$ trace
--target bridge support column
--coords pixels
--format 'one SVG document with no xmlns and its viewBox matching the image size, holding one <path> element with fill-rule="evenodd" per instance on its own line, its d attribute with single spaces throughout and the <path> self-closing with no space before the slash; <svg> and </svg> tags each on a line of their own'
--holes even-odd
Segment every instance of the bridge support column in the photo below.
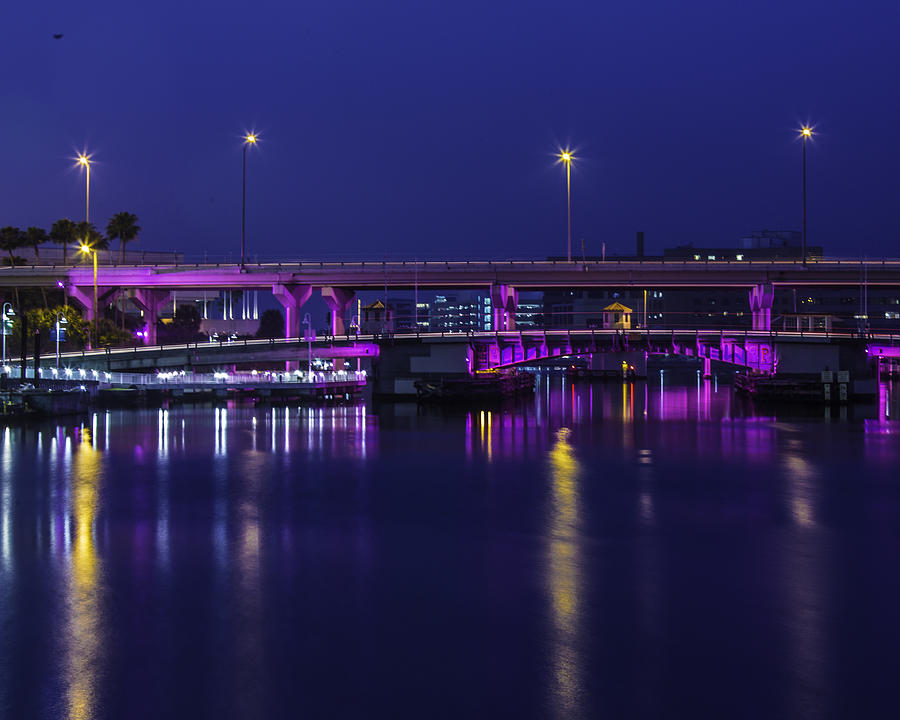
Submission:
<svg viewBox="0 0 900 720">
<path fill-rule="evenodd" d="M 301 323 L 300 310 L 310 297 L 312 292 L 312 286 L 306 285 L 290 285 L 274 284 L 272 288 L 273 296 L 284 306 L 285 316 L 285 338 L 301 337 L 300 327 Z"/>
<path fill-rule="evenodd" d="M 494 312 L 494 331 L 515 330 L 515 316 L 517 307 L 518 293 L 516 289 L 507 285 L 499 284 L 490 286 L 490 296 Z"/>
<path fill-rule="evenodd" d="M 69 297 L 73 298 L 83 307 L 82 314 L 83 318 L 89 322 L 94 322 L 94 293 L 93 286 L 79 286 L 69 285 L 65 288 Z M 117 299 L 122 290 L 120 287 L 102 287 L 98 289 L 97 302 L 98 310 L 102 313 L 102 309 Z"/>
<path fill-rule="evenodd" d="M 133 300 L 135 305 L 144 312 L 146 322 L 143 340 L 145 345 L 152 345 L 157 343 L 157 327 L 160 311 L 171 299 L 170 291 L 137 288 Z"/>
<path fill-rule="evenodd" d="M 749 301 L 752 314 L 752 329 L 768 331 L 771 330 L 771 312 L 773 304 L 774 294 L 774 285 L 766 283 L 752 287 L 749 292 Z"/>
<path fill-rule="evenodd" d="M 332 335 L 342 335 L 346 333 L 346 315 L 355 297 L 355 292 L 352 290 L 328 286 L 321 287 L 322 297 L 331 311 L 332 315 Z"/>
</svg>

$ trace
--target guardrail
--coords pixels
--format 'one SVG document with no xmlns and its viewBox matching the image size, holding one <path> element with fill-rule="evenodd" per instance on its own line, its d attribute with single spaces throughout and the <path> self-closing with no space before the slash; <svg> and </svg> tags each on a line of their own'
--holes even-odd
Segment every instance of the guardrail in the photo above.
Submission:
<svg viewBox="0 0 900 720">
<path fill-rule="evenodd" d="M 510 258 L 506 259 L 388 259 L 381 258 L 344 260 L 340 259 L 267 258 L 258 260 L 247 260 L 242 267 L 237 257 L 173 256 L 170 262 L 119 262 L 113 257 L 99 264 L 105 268 L 164 268 L 181 267 L 199 269 L 245 268 L 273 271 L 293 268 L 308 269 L 374 269 L 409 268 L 419 267 L 423 269 L 496 267 L 532 267 L 569 269 L 583 267 L 612 267 L 624 265 L 642 267 L 665 266 L 719 266 L 758 267 L 769 266 L 810 267 L 822 266 L 889 267 L 900 266 L 900 258 L 867 259 L 840 257 L 801 260 L 789 258 L 721 259 L 664 258 L 660 257 L 639 259 L 627 257 L 611 257 L 604 260 L 596 259 L 579 260 Z M 52 264 L 26 262 L 17 265 L 0 267 L 0 272 L 14 272 L 19 270 L 60 272 L 75 269 L 90 269 L 84 262 Z"/>
<path fill-rule="evenodd" d="M 319 347 L 328 344 L 362 342 L 374 343 L 383 340 L 419 339 L 424 340 L 449 339 L 513 339 L 537 336 L 555 337 L 573 335 L 615 336 L 625 334 L 629 336 L 641 335 L 664 336 L 717 336 L 763 338 L 809 338 L 878 340 L 892 344 L 900 341 L 900 335 L 892 332 L 867 332 L 817 329 L 813 330 L 800 330 L 700 329 L 694 328 L 672 329 L 651 329 L 646 328 L 627 330 L 603 329 L 536 329 L 503 331 L 435 332 L 327 335 L 319 337 L 311 343 Z M 301 337 L 290 338 L 244 339 L 221 343 L 204 341 L 88 350 L 60 353 L 60 359 L 86 359 L 128 354 L 148 354 L 164 351 L 214 349 L 224 350 L 245 347 L 258 347 L 294 344 L 305 347 L 309 341 Z"/>
<path fill-rule="evenodd" d="M 183 385 L 256 386 L 269 384 L 278 385 L 285 384 L 315 386 L 332 384 L 363 383 L 367 382 L 367 374 L 365 370 L 355 371 L 264 371 L 197 373 L 185 371 L 176 371 L 153 373 L 110 372 L 93 369 L 73 369 L 39 368 L 39 379 L 61 380 L 74 385 L 81 381 L 99 382 L 101 386 L 117 385 L 130 386 L 174 386 Z M 20 367 L 5 366 L 5 370 L 10 380 L 22 380 Z M 25 380 L 34 380 L 33 368 L 28 368 L 32 373 L 26 372 Z"/>
</svg>

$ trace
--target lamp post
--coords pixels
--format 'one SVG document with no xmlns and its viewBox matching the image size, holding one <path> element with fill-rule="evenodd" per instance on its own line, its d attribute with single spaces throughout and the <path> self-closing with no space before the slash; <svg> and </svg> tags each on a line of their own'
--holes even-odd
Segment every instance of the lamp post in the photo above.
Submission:
<svg viewBox="0 0 900 720">
<path fill-rule="evenodd" d="M 15 315 L 11 302 L 5 302 L 2 307 L 2 364 L 5 365 L 6 361 L 6 345 L 7 325 L 9 317 L 14 317 Z"/>
<path fill-rule="evenodd" d="M 567 148 L 559 153 L 558 157 L 560 161 L 565 164 L 566 170 L 567 204 L 567 261 L 571 263 L 572 257 L 571 251 L 572 237 L 572 221 L 571 198 L 571 165 L 575 155 Z"/>
<path fill-rule="evenodd" d="M 311 320 L 310 313 L 306 312 L 304 316 L 303 323 L 307 328 L 306 333 L 306 337 L 308 344 L 308 382 L 312 382 L 311 368 L 312 366 L 312 350 L 311 348 L 314 335 L 311 325 Z"/>
<path fill-rule="evenodd" d="M 245 218 L 246 196 L 246 156 L 248 146 L 257 144 L 257 137 L 253 132 L 244 137 L 242 157 L 242 214 L 241 237 L 241 268 L 244 269 L 245 261 Z"/>
<path fill-rule="evenodd" d="M 93 302 L 94 324 L 94 344 L 99 339 L 98 324 L 98 289 L 97 285 L 98 281 L 97 251 L 85 243 L 80 246 L 80 252 L 85 253 L 91 253 L 93 260 L 93 283 L 94 295 Z"/>
<path fill-rule="evenodd" d="M 805 268 L 807 261 L 807 166 L 806 153 L 807 140 L 811 138 L 813 133 L 811 126 L 802 126 L 800 132 L 802 143 L 802 263 Z"/>
<path fill-rule="evenodd" d="M 86 183 L 85 187 L 86 197 L 85 220 L 89 223 L 89 211 L 90 189 L 90 158 L 83 153 L 78 155 L 77 160 L 78 164 L 86 168 Z"/>
<path fill-rule="evenodd" d="M 56 317 L 56 368 L 59 369 L 60 359 L 60 335 L 61 327 L 67 325 L 67 320 L 64 314 L 57 310 Z"/>
</svg>

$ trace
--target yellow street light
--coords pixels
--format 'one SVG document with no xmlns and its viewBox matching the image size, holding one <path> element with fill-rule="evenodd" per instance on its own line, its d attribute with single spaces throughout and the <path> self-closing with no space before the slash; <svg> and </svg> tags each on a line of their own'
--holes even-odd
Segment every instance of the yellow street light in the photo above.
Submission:
<svg viewBox="0 0 900 720">
<path fill-rule="evenodd" d="M 93 276 L 94 294 L 93 303 L 94 325 L 94 338 L 95 342 L 99 340 L 98 325 L 98 268 L 97 251 L 83 241 L 80 246 L 79 251 L 86 254 L 90 253 L 93 257 Z"/>
<path fill-rule="evenodd" d="M 802 140 L 802 247 L 801 251 L 802 255 L 802 264 L 806 267 L 807 259 L 807 188 L 806 177 L 807 173 L 806 166 L 806 148 L 807 142 L 813 135 L 813 130 L 812 126 L 802 125 L 799 132 Z"/>
<path fill-rule="evenodd" d="M 90 186 L 90 157 L 84 153 L 80 153 L 77 157 L 77 163 L 85 168 L 86 172 L 86 214 L 85 216 L 86 222 L 89 222 L 89 208 Z"/>
<path fill-rule="evenodd" d="M 565 164 L 566 168 L 567 202 L 567 217 L 568 221 L 567 240 L 567 261 L 571 263 L 572 257 L 571 253 L 572 231 L 571 191 L 571 166 L 574 159 L 574 155 L 569 148 L 561 149 L 558 155 L 559 161 Z"/>
<path fill-rule="evenodd" d="M 241 239 L 241 270 L 245 265 L 245 219 L 246 197 L 246 153 L 248 146 L 256 145 L 259 137 L 254 133 L 249 133 L 244 136 L 242 159 L 242 216 Z"/>
</svg>

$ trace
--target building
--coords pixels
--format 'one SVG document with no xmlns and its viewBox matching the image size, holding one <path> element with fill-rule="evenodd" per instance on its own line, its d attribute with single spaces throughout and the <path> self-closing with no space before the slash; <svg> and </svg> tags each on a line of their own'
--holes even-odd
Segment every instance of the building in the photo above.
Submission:
<svg viewBox="0 0 900 720">
<path fill-rule="evenodd" d="M 456 332 L 489 331 L 493 330 L 493 314 L 491 300 L 487 294 L 470 291 L 459 292 L 436 295 L 431 307 L 429 323 L 430 330 L 436 332 Z"/>
<path fill-rule="evenodd" d="M 631 329 L 631 321 L 632 309 L 618 302 L 614 302 L 603 309 L 603 329 L 609 329 L 626 330 Z"/>
<path fill-rule="evenodd" d="M 629 311 L 635 316 L 631 328 L 643 328 L 645 315 L 647 324 L 658 327 L 663 320 L 664 312 L 665 292 L 660 290 L 645 290 L 641 288 L 595 288 L 574 290 L 548 289 L 543 295 L 544 314 L 542 319 L 543 327 L 560 329 L 569 327 L 590 328 L 604 328 L 604 314 L 610 303 L 628 303 L 627 307 L 636 309 Z M 517 327 L 521 326 L 517 314 Z"/>
<path fill-rule="evenodd" d="M 531 330 L 543 327 L 544 311 L 544 306 L 543 293 L 530 291 L 519 293 L 515 317 L 515 327 L 519 330 Z"/>
<path fill-rule="evenodd" d="M 360 308 L 361 316 L 358 318 L 360 334 L 380 334 L 394 332 L 394 318 L 393 309 L 389 306 L 386 308 L 383 300 L 375 300 L 375 301 Z"/>
<path fill-rule="evenodd" d="M 795 231 L 776 231 L 762 230 L 751 233 L 740 240 L 737 247 L 694 247 L 693 243 L 664 250 L 664 259 L 677 259 L 701 261 L 714 261 L 733 260 L 738 261 L 760 259 L 802 259 L 802 233 Z M 807 258 L 813 260 L 821 259 L 823 255 L 823 248 L 819 246 L 807 246 Z"/>
</svg>

